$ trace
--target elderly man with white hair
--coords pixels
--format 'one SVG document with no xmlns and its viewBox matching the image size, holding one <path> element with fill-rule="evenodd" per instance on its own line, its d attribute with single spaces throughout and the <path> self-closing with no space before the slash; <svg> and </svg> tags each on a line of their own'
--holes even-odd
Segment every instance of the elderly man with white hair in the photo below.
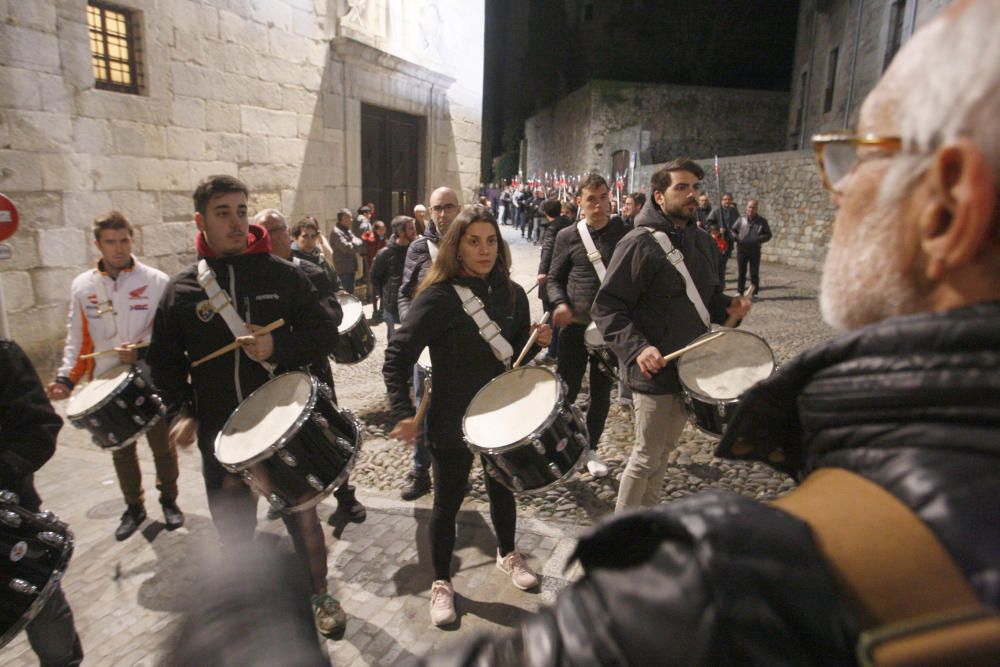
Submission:
<svg viewBox="0 0 1000 667">
<path fill-rule="evenodd" d="M 721 491 L 700 494 L 653 509 L 619 516 L 582 538 L 576 552 L 586 574 L 560 594 L 555 606 L 528 620 L 516 635 L 486 640 L 429 660 L 436 664 L 498 664 L 515 655 L 517 664 L 854 665 L 1000 665 L 1000 353 L 1000 39 L 1000 1 L 955 2 L 909 41 L 864 103 L 856 131 L 814 138 L 823 180 L 838 210 L 822 282 L 821 307 L 826 321 L 847 332 L 806 352 L 746 392 L 716 452 L 721 457 L 760 461 L 795 476 L 800 487 L 770 505 Z"/>
</svg>

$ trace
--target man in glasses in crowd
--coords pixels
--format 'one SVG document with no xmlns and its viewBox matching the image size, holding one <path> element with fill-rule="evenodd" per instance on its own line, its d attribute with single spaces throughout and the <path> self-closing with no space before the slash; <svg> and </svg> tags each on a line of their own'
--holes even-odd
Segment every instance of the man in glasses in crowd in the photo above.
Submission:
<svg viewBox="0 0 1000 667">
<path fill-rule="evenodd" d="M 880 664 L 893 653 L 897 664 L 1000 664 L 1000 474 L 1000 133 L 1000 2 L 959 0 L 910 38 L 864 103 L 855 134 L 817 138 L 826 184 L 838 209 L 821 285 L 821 310 L 827 322 L 848 332 L 804 353 L 746 392 L 717 450 L 717 456 L 765 462 L 803 481 L 799 488 L 770 506 L 723 491 L 703 493 L 605 523 L 580 541 L 575 556 L 584 564 L 584 577 L 561 593 L 555 606 L 528 620 L 519 632 L 504 639 L 485 639 L 449 654 L 450 664 L 496 664 L 513 655 L 523 664 L 843 665 L 865 660 Z"/>
</svg>

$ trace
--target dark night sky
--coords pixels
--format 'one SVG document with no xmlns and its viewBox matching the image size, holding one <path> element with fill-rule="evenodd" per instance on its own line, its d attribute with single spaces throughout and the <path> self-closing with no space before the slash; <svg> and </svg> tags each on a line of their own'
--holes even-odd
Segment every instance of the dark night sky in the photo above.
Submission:
<svg viewBox="0 0 1000 667">
<path fill-rule="evenodd" d="M 555 102 L 593 78 L 709 86 L 785 90 L 790 88 L 799 0 L 486 0 L 486 28 L 483 126 L 484 130 L 484 166 L 522 133 L 523 121 L 536 111 Z"/>
</svg>

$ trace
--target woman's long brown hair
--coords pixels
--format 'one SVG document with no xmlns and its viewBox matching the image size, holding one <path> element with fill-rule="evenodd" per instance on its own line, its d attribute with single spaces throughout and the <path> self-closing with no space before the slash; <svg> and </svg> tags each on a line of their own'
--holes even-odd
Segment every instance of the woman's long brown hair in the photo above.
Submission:
<svg viewBox="0 0 1000 667">
<path fill-rule="evenodd" d="M 486 207 L 466 205 L 450 224 L 447 231 L 440 241 L 438 254 L 424 279 L 416 290 L 417 294 L 437 283 L 449 281 L 459 274 L 461 267 L 458 257 L 459 244 L 467 229 L 471 224 L 479 222 L 492 224 L 498 241 L 498 250 L 497 261 L 492 270 L 496 270 L 497 266 L 501 268 L 504 277 L 509 281 L 510 259 L 509 248 L 502 238 L 500 228 L 495 218 Z"/>
</svg>

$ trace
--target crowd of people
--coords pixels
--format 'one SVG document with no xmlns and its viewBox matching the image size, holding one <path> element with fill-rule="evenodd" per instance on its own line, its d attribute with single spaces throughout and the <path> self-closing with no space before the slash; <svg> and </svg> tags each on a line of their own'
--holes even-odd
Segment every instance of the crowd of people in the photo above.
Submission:
<svg viewBox="0 0 1000 667">
<path fill-rule="evenodd" d="M 67 343 L 57 376 L 45 388 L 15 343 L 0 344 L 0 481 L 36 511 L 41 504 L 31 476 L 52 454 L 61 421 L 48 401 L 68 398 L 75 385 L 118 364 L 135 365 L 157 387 L 167 410 L 161 426 L 145 432 L 154 456 L 160 502 L 168 530 L 184 525 L 177 495 L 176 447 L 198 446 L 211 515 L 224 549 L 238 555 L 255 534 L 257 496 L 245 480 L 217 460 L 213 446 L 225 422 L 251 393 L 287 371 L 303 371 L 336 395 L 329 361 L 343 313 L 337 297 L 363 286 L 388 335 L 383 372 L 396 439 L 413 444 L 413 461 L 402 496 L 410 500 L 432 491 L 430 621 L 443 627 L 457 620 L 451 565 L 458 514 L 477 455 L 464 442 L 461 420 L 477 391 L 512 368 L 518 350 L 555 364 L 572 404 L 586 376 L 590 387 L 583 463 L 594 477 L 609 472 L 596 452 L 616 381 L 634 402 L 635 441 L 619 486 L 615 517 L 596 526 L 575 548 L 585 575 L 511 635 L 483 637 L 423 659 L 430 664 L 855 664 L 994 664 L 1000 656 L 1000 481 L 997 444 L 1000 298 L 999 66 L 981 76 L 950 62 L 1000 62 L 1000 45 L 987 37 L 1000 23 L 997 4 L 964 0 L 945 10 L 906 44 L 861 108 L 858 130 L 815 137 L 820 176 L 838 210 L 821 284 L 820 306 L 826 322 L 847 332 L 806 352 L 745 392 L 717 447 L 718 457 L 763 462 L 796 478 L 799 488 L 770 505 L 725 492 L 709 492 L 662 505 L 660 491 L 667 461 L 687 418 L 676 362 L 667 359 L 719 324 L 738 327 L 760 297 L 760 255 L 772 232 L 751 198 L 740 216 L 730 193 L 715 208 L 701 189 L 702 167 L 685 157 L 670 161 L 652 175 L 647 191 L 627 195 L 620 215 L 612 209 L 609 183 L 596 173 L 581 180 L 571 202 L 542 190 L 505 190 L 484 205 L 463 205 L 454 189 L 437 187 L 425 207 L 380 223 L 371 204 L 338 213 L 328 240 L 318 220 L 306 217 L 290 229 L 281 211 L 266 208 L 250 220 L 248 187 L 232 176 L 208 176 L 194 190 L 197 263 L 170 279 L 131 255 L 133 228 L 121 212 L 100 215 L 92 226 L 100 262 L 72 282 Z M 343 637 L 348 614 L 329 592 L 325 538 L 314 506 L 275 513 L 283 519 L 298 554 L 317 629 L 328 638 Z M 496 566 L 520 590 L 536 588 L 542 580 L 516 548 L 517 508 L 513 491 L 495 475 L 484 476 L 497 543 Z M 78 664 L 83 655 L 66 599 L 58 593 L 28 627 L 32 645 L 48 664 Z M 511 256 L 501 228 L 508 223 L 541 248 L 536 284 L 552 325 L 531 322 L 527 291 L 511 279 Z M 114 534 L 124 540 L 147 518 L 134 444 L 114 451 L 113 461 L 127 508 Z M 338 514 L 363 523 L 366 511 L 346 479 L 337 492 Z M 726 294 L 726 264 L 735 247 L 738 264 L 737 295 Z"/>
</svg>

